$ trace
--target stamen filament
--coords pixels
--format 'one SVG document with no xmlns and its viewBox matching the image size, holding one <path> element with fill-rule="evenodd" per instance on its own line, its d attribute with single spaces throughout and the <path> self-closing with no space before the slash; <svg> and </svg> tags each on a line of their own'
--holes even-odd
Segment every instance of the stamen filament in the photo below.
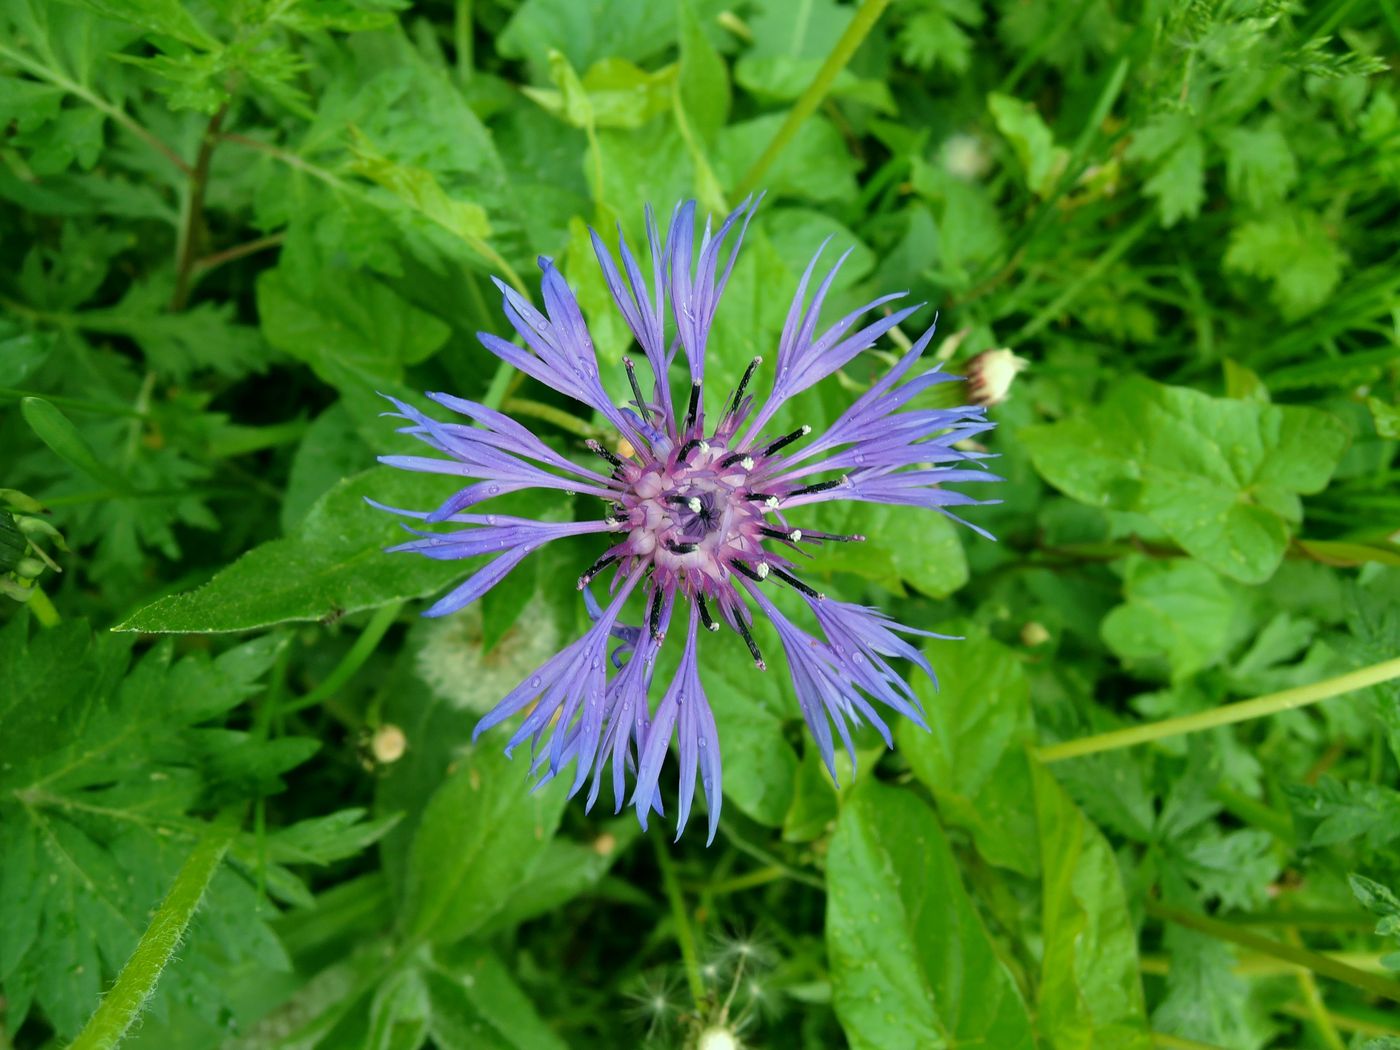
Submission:
<svg viewBox="0 0 1400 1050">
<path fill-rule="evenodd" d="M 779 438 L 763 449 L 761 455 L 766 456 L 771 455 L 790 444 L 808 435 L 812 428 L 806 424 L 796 430 Z"/>
</svg>

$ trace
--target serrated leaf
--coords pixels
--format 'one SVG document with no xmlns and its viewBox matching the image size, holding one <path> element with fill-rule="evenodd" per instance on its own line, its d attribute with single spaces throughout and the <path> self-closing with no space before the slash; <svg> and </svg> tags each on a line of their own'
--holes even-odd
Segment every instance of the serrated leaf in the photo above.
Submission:
<svg viewBox="0 0 1400 1050">
<path fill-rule="evenodd" d="M 156 633 L 212 633 L 258 629 L 284 622 L 319 620 L 435 593 L 466 570 L 467 564 L 383 553 L 404 534 L 394 517 L 364 503 L 367 497 L 407 508 L 435 506 L 452 490 L 438 479 L 388 468 L 374 468 L 342 481 L 316 502 L 295 535 L 257 546 L 197 590 L 162 598 L 131 615 L 114 630 Z"/>
<path fill-rule="evenodd" d="M 1224 654 L 1236 605 L 1228 589 L 1215 573 L 1202 564 L 1184 559 L 1165 563 L 1144 559 L 1131 560 L 1124 581 L 1125 603 L 1112 609 L 1099 628 L 1106 643 L 1130 668 L 1169 672 L 1172 679 L 1178 681 L 1218 662 Z"/>
<path fill-rule="evenodd" d="M 1339 281 L 1347 256 L 1315 213 L 1301 210 L 1282 211 L 1239 225 L 1232 232 L 1224 260 L 1226 268 L 1268 280 L 1271 284 L 1270 296 L 1286 318 L 1295 319 L 1313 311 L 1326 302 Z"/>
<path fill-rule="evenodd" d="M 1068 160 L 1068 151 L 1055 144 L 1053 135 L 1034 105 L 1012 97 L 993 92 L 987 96 L 987 104 L 997 128 L 1011 144 L 1021 165 L 1028 188 L 1038 196 L 1045 197 L 1052 191 Z"/>
<path fill-rule="evenodd" d="M 1348 442 L 1347 429 L 1332 415 L 1312 408 L 1264 405 L 1215 398 L 1188 388 L 1164 386 L 1135 377 L 1119 385 L 1102 404 L 1074 418 L 1021 432 L 1038 473 L 1069 496 L 1091 505 L 1146 514 L 1190 554 L 1222 574 L 1250 584 L 1268 580 L 1281 560 L 1293 525 L 1300 517 L 1298 495 L 1322 490 Z"/>
<path fill-rule="evenodd" d="M 846 800 L 828 854 L 827 942 L 835 1008 L 854 1050 L 977 1044 L 1007 1050 L 1031 1050 L 1035 1043 L 1025 1006 L 963 887 L 953 855 L 933 812 L 911 793 L 868 779 L 859 781 Z"/>
</svg>

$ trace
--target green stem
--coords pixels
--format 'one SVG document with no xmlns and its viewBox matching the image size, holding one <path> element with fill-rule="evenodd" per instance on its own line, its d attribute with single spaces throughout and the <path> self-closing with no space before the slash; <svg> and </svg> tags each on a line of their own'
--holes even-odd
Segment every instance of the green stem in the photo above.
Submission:
<svg viewBox="0 0 1400 1050">
<path fill-rule="evenodd" d="M 400 601 L 381 606 L 376 610 L 360 635 L 338 664 L 317 687 L 305 696 L 285 705 L 282 709 L 283 713 L 295 712 L 323 703 L 346 685 L 374 651 L 403 608 L 404 602 Z"/>
<path fill-rule="evenodd" d="M 1332 1023 L 1313 974 L 1310 970 L 1305 969 L 1297 971 L 1296 977 L 1308 1016 L 1328 1050 L 1347 1050 L 1336 1028 Z M 1289 945 L 1301 949 L 1303 946 L 1296 929 L 1289 928 L 1284 931 Z"/>
<path fill-rule="evenodd" d="M 505 412 L 535 418 L 552 423 L 565 431 L 587 438 L 597 439 L 608 435 L 608 430 L 593 425 L 562 409 L 540 402 L 528 399 L 512 397 L 503 401 L 501 407 Z"/>
<path fill-rule="evenodd" d="M 40 625 L 46 628 L 57 626 L 61 621 L 61 617 L 52 602 L 47 595 L 36 583 L 32 588 L 27 599 L 26 604 Z"/>
<path fill-rule="evenodd" d="M 1122 729 L 1039 748 L 1036 755 L 1041 761 L 1049 763 L 1204 730 L 1292 710 L 1400 677 L 1400 658 L 1395 658 L 1310 685 L 1292 688 L 1250 700 L 1225 705 L 1203 712 Z"/>
<path fill-rule="evenodd" d="M 229 108 L 227 102 L 212 116 L 200 141 L 195 164 L 191 172 L 182 202 L 182 211 L 177 248 L 176 283 L 170 306 L 171 312 L 181 312 L 187 304 L 196 260 L 196 250 L 203 229 L 204 205 L 213 153 L 219 143 L 221 129 Z"/>
<path fill-rule="evenodd" d="M 813 80 L 802 93 L 768 146 L 736 186 L 732 195 L 736 199 L 742 199 L 755 189 L 773 163 L 778 158 L 799 129 L 821 104 L 834 83 L 888 5 L 889 0 L 864 0 Z"/>
<path fill-rule="evenodd" d="M 660 834 L 652 834 L 652 839 L 676 930 L 676 938 L 682 957 L 688 985 L 696 1010 L 701 1012 L 706 996 L 696 944 L 672 858 Z"/>
<path fill-rule="evenodd" d="M 99 414 L 140 417 L 144 414 L 125 405 L 110 404 L 13 388 L 0 387 L 0 398 L 19 401 L 32 397 L 40 397 L 59 407 Z"/>
<path fill-rule="evenodd" d="M 1223 921 L 1164 906 L 1149 900 L 1145 905 L 1146 913 L 1162 921 L 1169 921 L 1219 939 L 1293 963 L 1317 974 L 1352 985 L 1375 995 L 1400 1002 L 1400 981 L 1365 971 L 1319 953 L 1276 941 Z"/>
<path fill-rule="evenodd" d="M 173 957 L 200 903 L 237 831 L 237 825 L 230 821 L 210 828 L 181 868 L 168 894 L 157 910 L 136 948 L 118 976 L 115 983 L 71 1046 L 69 1050 L 107 1050 L 118 1045 L 154 991 L 162 973 Z"/>
</svg>

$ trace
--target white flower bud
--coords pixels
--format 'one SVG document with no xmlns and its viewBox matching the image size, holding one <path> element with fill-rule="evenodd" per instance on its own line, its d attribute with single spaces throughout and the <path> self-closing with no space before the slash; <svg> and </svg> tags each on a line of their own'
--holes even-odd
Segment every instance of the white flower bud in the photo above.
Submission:
<svg viewBox="0 0 1400 1050">
<path fill-rule="evenodd" d="M 984 350 L 972 358 L 967 365 L 967 386 L 970 403 L 987 406 L 1000 404 L 1006 400 L 1011 386 L 1017 374 L 1029 367 L 1030 362 L 1006 348 Z"/>
</svg>

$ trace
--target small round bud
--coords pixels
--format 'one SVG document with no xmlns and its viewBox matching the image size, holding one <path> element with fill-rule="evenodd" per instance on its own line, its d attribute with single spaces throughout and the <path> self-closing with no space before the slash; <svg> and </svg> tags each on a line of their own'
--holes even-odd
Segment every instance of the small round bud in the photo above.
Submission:
<svg viewBox="0 0 1400 1050">
<path fill-rule="evenodd" d="M 609 856 L 617 849 L 617 840 L 615 836 L 608 832 L 604 832 L 595 839 L 592 844 L 592 850 L 601 856 Z"/>
<path fill-rule="evenodd" d="M 25 557 L 20 559 L 14 564 L 13 571 L 19 578 L 29 580 L 35 579 L 43 573 L 45 567 L 43 562 L 37 558 L 31 557 Z"/>
<path fill-rule="evenodd" d="M 967 385 L 969 401 L 973 404 L 988 406 L 999 404 L 1006 400 L 1015 377 L 1029 366 L 1029 361 L 1006 348 L 984 350 L 972 358 L 967 364 Z"/>
<path fill-rule="evenodd" d="M 1020 638 L 1023 645 L 1033 648 L 1039 646 L 1049 641 L 1051 637 L 1050 633 L 1043 625 L 1036 621 L 1029 621 L 1021 627 Z"/>
<path fill-rule="evenodd" d="M 741 1045 L 734 1033 L 727 1028 L 719 1027 L 713 1027 L 703 1030 L 697 1042 L 697 1050 L 740 1050 Z"/>
<path fill-rule="evenodd" d="M 406 736 L 401 728 L 391 723 L 386 723 L 376 730 L 371 742 L 371 751 L 376 761 L 381 764 L 392 764 L 402 758 L 407 748 Z"/>
</svg>

